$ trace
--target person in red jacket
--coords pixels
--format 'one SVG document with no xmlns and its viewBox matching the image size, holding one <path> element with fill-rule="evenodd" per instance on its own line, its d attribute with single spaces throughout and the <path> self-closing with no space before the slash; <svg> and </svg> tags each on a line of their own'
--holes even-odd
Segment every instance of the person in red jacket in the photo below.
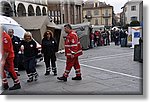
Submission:
<svg viewBox="0 0 150 102">
<path fill-rule="evenodd" d="M 70 24 L 66 24 L 64 27 L 65 32 L 69 34 L 66 36 L 65 45 L 65 56 L 67 57 L 66 64 L 66 68 L 64 73 L 62 77 L 57 77 L 58 80 L 67 81 L 68 74 L 70 73 L 72 67 L 74 67 L 76 73 L 76 77 L 73 77 L 72 80 L 82 80 L 80 66 L 78 59 L 79 56 L 82 55 L 82 50 L 79 39 L 76 33 L 74 32 L 76 31 L 73 31 L 71 26 Z"/>
<path fill-rule="evenodd" d="M 1 57 L 0 62 L 2 69 L 1 67 L 2 71 L 1 70 L 2 74 L 2 77 L 3 89 L 6 90 L 9 88 L 9 89 L 10 90 L 20 89 L 21 88 L 19 80 L 16 73 L 15 74 L 14 65 L 14 61 L 13 63 L 14 59 L 14 54 L 12 42 L 10 36 L 5 32 L 3 32 L 2 35 L 2 59 Z M 5 70 L 9 72 L 14 82 L 14 86 L 10 87 L 10 89 L 8 83 L 6 76 L 6 74 Z"/>
</svg>

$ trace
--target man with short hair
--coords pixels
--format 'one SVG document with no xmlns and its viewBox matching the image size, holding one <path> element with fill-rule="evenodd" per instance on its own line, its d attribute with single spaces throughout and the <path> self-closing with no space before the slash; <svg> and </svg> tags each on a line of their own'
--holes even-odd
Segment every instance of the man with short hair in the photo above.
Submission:
<svg viewBox="0 0 150 102">
<path fill-rule="evenodd" d="M 15 56 L 14 59 L 14 68 L 17 75 L 17 76 L 21 76 L 20 75 L 18 72 L 18 61 L 19 63 L 18 59 L 19 61 L 19 56 L 18 51 L 19 53 L 20 45 L 21 41 L 19 37 L 15 36 L 14 35 L 14 30 L 13 29 L 10 29 L 9 28 L 8 33 L 12 40 L 13 48 Z"/>
<path fill-rule="evenodd" d="M 80 66 L 78 59 L 79 56 L 82 55 L 82 50 L 79 39 L 76 33 L 74 32 L 76 31 L 73 31 L 71 26 L 70 24 L 66 24 L 64 27 L 65 32 L 69 34 L 66 36 L 65 45 L 65 55 L 67 58 L 66 64 L 66 68 L 64 73 L 62 77 L 57 77 L 58 80 L 67 81 L 67 78 L 70 72 L 72 67 L 74 67 L 75 68 L 76 76 L 71 79 L 74 80 L 82 80 Z"/>
</svg>

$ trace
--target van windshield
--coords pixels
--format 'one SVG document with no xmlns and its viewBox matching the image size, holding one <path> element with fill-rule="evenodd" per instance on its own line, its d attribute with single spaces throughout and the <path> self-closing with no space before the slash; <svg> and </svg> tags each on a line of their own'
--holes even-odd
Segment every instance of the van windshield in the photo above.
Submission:
<svg viewBox="0 0 150 102">
<path fill-rule="evenodd" d="M 3 25 L 5 30 L 6 30 L 7 33 L 9 29 L 13 29 L 14 31 L 14 35 L 19 37 L 19 38 L 23 39 L 25 31 L 22 27 L 15 25 Z"/>
</svg>

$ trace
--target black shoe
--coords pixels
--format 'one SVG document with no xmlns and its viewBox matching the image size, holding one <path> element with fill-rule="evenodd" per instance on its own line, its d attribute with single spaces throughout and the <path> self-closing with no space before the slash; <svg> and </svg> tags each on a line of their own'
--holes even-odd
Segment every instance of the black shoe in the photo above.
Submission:
<svg viewBox="0 0 150 102">
<path fill-rule="evenodd" d="M 34 81 L 37 81 L 38 80 L 38 76 L 40 75 L 37 74 L 33 77 L 35 78 Z"/>
<path fill-rule="evenodd" d="M 56 67 L 52 67 L 52 71 L 54 74 L 55 77 L 57 74 L 57 68 Z"/>
<path fill-rule="evenodd" d="M 21 88 L 20 84 L 15 84 L 15 85 L 9 88 L 9 90 L 12 90 L 21 89 Z"/>
<path fill-rule="evenodd" d="M 50 72 L 48 71 L 46 71 L 45 76 L 48 75 L 50 75 Z"/>
<path fill-rule="evenodd" d="M 57 77 L 57 79 L 65 82 L 67 81 L 67 77 L 61 76 L 63 77 Z"/>
<path fill-rule="evenodd" d="M 3 86 L 3 90 L 5 90 L 9 89 L 9 85 L 8 84 L 4 84 Z"/>
<path fill-rule="evenodd" d="M 75 76 L 77 77 L 73 77 L 72 80 L 82 80 L 82 77 L 80 76 Z"/>
<path fill-rule="evenodd" d="M 27 81 L 28 83 L 33 82 L 33 78 L 29 78 Z"/>
<path fill-rule="evenodd" d="M 55 77 L 56 75 L 57 77 L 57 71 L 53 71 Z"/>
</svg>

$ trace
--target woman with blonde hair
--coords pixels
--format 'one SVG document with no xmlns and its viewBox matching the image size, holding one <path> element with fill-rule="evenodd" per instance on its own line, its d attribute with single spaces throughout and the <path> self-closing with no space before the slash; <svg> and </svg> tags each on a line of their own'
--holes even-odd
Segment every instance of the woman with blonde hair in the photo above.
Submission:
<svg viewBox="0 0 150 102">
<path fill-rule="evenodd" d="M 24 53 L 24 66 L 26 70 L 26 72 L 29 78 L 27 81 L 28 82 L 32 82 L 33 80 L 37 81 L 37 79 L 38 75 L 36 70 L 35 67 L 36 58 L 38 51 L 36 47 L 37 47 L 36 42 L 33 40 L 32 35 L 30 32 L 26 32 L 24 35 L 24 40 L 22 40 L 21 45 L 21 49 Z"/>
<path fill-rule="evenodd" d="M 44 38 L 42 40 L 42 52 L 44 55 L 44 60 L 46 67 L 46 71 L 45 75 L 49 75 L 51 70 L 50 63 L 51 61 L 52 70 L 55 76 L 56 74 L 57 76 L 56 61 L 56 57 L 55 53 L 57 52 L 57 45 L 56 41 L 53 36 L 53 32 L 49 30 L 44 33 Z"/>
</svg>

